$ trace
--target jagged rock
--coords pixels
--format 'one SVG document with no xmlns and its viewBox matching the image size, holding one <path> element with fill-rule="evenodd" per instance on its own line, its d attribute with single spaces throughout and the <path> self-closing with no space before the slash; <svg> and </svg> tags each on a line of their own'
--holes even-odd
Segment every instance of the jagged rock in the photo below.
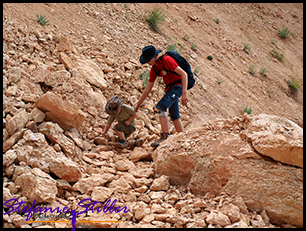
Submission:
<svg viewBox="0 0 306 231">
<path fill-rule="evenodd" d="M 17 154 L 16 154 L 15 150 L 8 150 L 3 156 L 3 166 L 8 166 L 12 164 L 15 160 L 17 158 Z"/>
<path fill-rule="evenodd" d="M 108 182 L 112 181 L 114 179 L 114 175 L 109 173 L 105 173 L 101 174 L 91 174 L 93 175 L 87 178 L 82 178 L 75 183 L 72 188 L 74 190 L 80 191 L 83 194 L 89 194 L 94 188 L 98 186 L 102 186 Z"/>
<path fill-rule="evenodd" d="M 164 191 L 168 190 L 168 189 L 170 186 L 170 184 L 166 176 L 164 175 L 163 175 L 158 178 L 154 179 L 150 187 L 150 190 L 155 191 Z"/>
<path fill-rule="evenodd" d="M 14 134 L 9 138 L 3 142 L 3 152 L 5 152 L 9 150 L 14 144 L 18 142 L 18 140 L 22 138 L 23 135 L 26 130 L 27 129 L 23 129 L 19 131 Z"/>
<path fill-rule="evenodd" d="M 19 186 L 21 190 L 21 194 L 27 197 L 30 202 L 32 203 L 35 199 L 37 204 L 38 203 L 42 203 L 46 202 L 48 203 L 52 202 L 55 198 L 57 193 L 56 181 L 50 176 L 39 169 L 38 168 L 34 168 L 28 172 L 22 174 L 17 177 L 15 181 L 16 186 Z"/>
<path fill-rule="evenodd" d="M 91 199 L 96 201 L 103 202 L 110 198 L 110 197 L 113 192 L 113 190 L 108 188 L 108 187 L 99 186 L 94 188 L 91 195 Z"/>
<path fill-rule="evenodd" d="M 104 78 L 104 75 L 102 71 L 98 65 L 92 60 L 88 59 L 87 60 L 83 59 L 78 59 L 77 62 L 77 69 L 82 78 L 83 78 L 90 83 L 98 87 L 102 90 L 103 90 L 108 87 L 108 83 L 107 82 Z"/>
<path fill-rule="evenodd" d="M 74 162 L 67 158 L 66 157 L 62 158 L 57 157 L 57 158 L 52 159 L 52 161 L 50 164 L 49 168 L 51 172 L 52 172 L 60 178 L 68 181 L 69 182 L 75 182 L 79 180 L 82 176 L 80 169 Z"/>
<path fill-rule="evenodd" d="M 85 119 L 85 117 L 81 111 L 73 104 L 70 102 L 62 100 L 61 97 L 51 92 L 47 92 L 39 99 L 35 105 L 37 108 L 44 112 L 46 116 L 45 120 L 51 120 L 54 122 L 59 124 L 62 128 L 66 130 L 70 130 L 72 128 L 77 128 L 82 124 Z"/>
<path fill-rule="evenodd" d="M 63 52 L 60 53 L 60 58 L 61 62 L 65 65 L 65 68 L 69 71 L 75 68 L 76 68 L 76 66 L 74 62 Z"/>
<path fill-rule="evenodd" d="M 150 152 L 149 154 L 144 148 L 140 147 L 135 147 L 133 151 L 131 153 L 129 157 L 129 160 L 133 161 L 131 162 L 136 162 L 140 160 L 141 159 L 146 158 L 150 156 Z"/>
<path fill-rule="evenodd" d="M 72 141 L 63 134 L 63 130 L 58 124 L 51 122 L 43 122 L 38 126 L 39 132 L 40 132 L 46 136 L 52 143 L 59 144 L 62 149 L 67 155 L 69 157 L 76 157 L 80 158 L 81 154 L 80 149 L 79 151 L 76 145 L 75 145 L 73 141 Z"/>
<path fill-rule="evenodd" d="M 66 37 L 60 37 L 58 42 L 60 43 L 57 46 L 58 51 L 62 51 L 66 52 L 64 51 L 69 51 L 75 54 L 77 54 L 77 51 L 74 45 L 71 40 L 70 40 Z"/>
<path fill-rule="evenodd" d="M 141 202 L 137 202 L 137 204 L 133 209 L 134 216 L 136 220 L 139 220 L 143 218 L 146 214 L 145 209 L 147 206 L 145 203 L 140 201 Z"/>
<path fill-rule="evenodd" d="M 19 67 L 13 67 L 9 69 L 8 74 L 8 80 L 9 82 L 13 82 L 16 83 L 21 77 L 21 68 Z"/>
<path fill-rule="evenodd" d="M 34 108 L 29 115 L 29 120 L 33 120 L 36 123 L 44 122 L 43 121 L 45 117 L 45 116 L 44 112 L 43 112 L 37 108 Z"/>
<path fill-rule="evenodd" d="M 116 161 L 115 166 L 117 170 L 123 171 L 127 171 L 132 168 L 135 167 L 134 163 L 132 161 L 128 160 L 118 160 L 120 161 Z"/>
<path fill-rule="evenodd" d="M 206 222 L 210 224 L 217 225 L 222 225 L 220 226 L 224 227 L 231 224 L 231 222 L 228 216 L 225 215 L 221 212 L 216 212 L 214 211 L 210 213 L 206 218 Z"/>
<path fill-rule="evenodd" d="M 47 77 L 50 72 L 50 67 L 48 65 L 44 65 L 42 66 L 36 67 L 38 68 L 34 71 L 33 72 L 32 76 L 34 84 L 35 83 L 39 83 L 39 82 L 43 83 Z"/>
<path fill-rule="evenodd" d="M 245 133 L 247 139 L 251 140 L 252 144 L 256 151 L 263 155 L 268 156 L 272 158 L 277 161 L 291 165 L 294 165 L 303 168 L 303 130 L 299 126 L 288 120 L 277 116 L 273 116 L 264 114 L 260 114 L 252 117 L 250 126 L 248 128 Z"/>
<path fill-rule="evenodd" d="M 240 211 L 239 207 L 236 206 L 232 204 L 227 204 L 222 207 L 220 211 L 224 214 L 228 216 L 230 218 L 231 222 L 232 223 L 233 223 L 237 222 L 240 218 Z"/>
<path fill-rule="evenodd" d="M 231 195 L 241 196 L 247 203 L 248 208 L 252 211 L 261 212 L 264 208 L 272 223 L 278 224 L 285 223 L 289 223 L 298 227 L 302 227 L 303 204 L 302 200 L 303 184 L 303 169 L 285 165 L 280 165 L 272 161 L 267 161 L 263 158 L 254 158 L 239 159 L 233 158 L 236 154 L 242 151 L 241 148 L 245 146 L 248 141 L 244 139 L 241 139 L 239 135 L 228 129 L 237 125 L 237 122 L 240 127 L 247 127 L 249 124 L 248 119 L 238 118 L 224 124 L 222 128 L 211 130 L 210 126 L 192 129 L 184 133 L 171 136 L 151 154 L 155 165 L 156 176 L 164 175 L 169 176 L 170 183 L 175 184 L 187 184 L 193 193 L 205 195 L 208 192 L 216 196 L 222 191 Z"/>
<path fill-rule="evenodd" d="M 22 110 L 22 111 L 15 115 L 7 121 L 6 126 L 6 130 L 10 133 L 8 134 L 13 135 L 15 132 L 20 130 L 25 127 L 25 126 L 29 119 L 28 120 L 28 115 L 26 111 L 27 110 Z"/>
</svg>

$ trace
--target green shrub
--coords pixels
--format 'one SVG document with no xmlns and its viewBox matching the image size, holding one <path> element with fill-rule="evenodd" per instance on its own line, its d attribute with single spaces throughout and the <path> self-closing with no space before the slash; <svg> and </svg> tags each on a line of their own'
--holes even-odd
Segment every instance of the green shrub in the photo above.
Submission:
<svg viewBox="0 0 306 231">
<path fill-rule="evenodd" d="M 282 54 L 278 53 L 274 48 L 271 52 L 271 55 L 281 61 L 283 61 L 283 57 L 284 58 Z"/>
<path fill-rule="evenodd" d="M 213 56 L 210 55 L 206 57 L 208 58 L 206 59 L 213 60 Z"/>
<path fill-rule="evenodd" d="M 193 74 L 197 76 L 199 72 L 199 69 L 197 68 L 196 67 L 193 73 Z"/>
<path fill-rule="evenodd" d="M 167 39 L 167 43 L 168 45 L 166 49 L 168 51 L 177 51 L 175 52 L 180 53 L 183 47 L 183 46 L 180 45 L 177 41 L 174 43 L 170 43 L 170 41 L 171 40 Z"/>
<path fill-rule="evenodd" d="M 248 106 L 245 107 L 243 112 L 249 114 L 253 113 L 252 112 L 252 110 L 251 106 L 253 102 L 251 101 L 249 109 Z"/>
<path fill-rule="evenodd" d="M 284 29 L 284 27 L 282 30 L 278 29 L 279 35 L 280 37 L 285 38 L 289 37 L 291 32 L 287 29 L 289 28 Z"/>
<path fill-rule="evenodd" d="M 289 81 L 289 88 L 294 91 L 298 91 L 299 87 L 300 87 L 300 83 L 299 80 L 298 80 L 294 78 L 292 78 L 292 81 Z"/>
<path fill-rule="evenodd" d="M 192 43 L 191 45 L 191 49 L 194 51 L 197 51 L 197 44 L 195 43 L 196 44 Z"/>
<path fill-rule="evenodd" d="M 143 80 L 143 89 L 147 87 L 145 86 L 147 86 L 150 75 L 150 70 L 146 70 L 144 73 L 140 73 L 139 75 L 139 79 L 142 80 Z"/>
<path fill-rule="evenodd" d="M 49 25 L 49 20 L 46 20 L 45 16 L 40 15 L 39 17 L 37 13 L 37 20 L 40 24 L 44 26 Z"/>
<path fill-rule="evenodd" d="M 244 47 L 243 49 L 247 54 L 250 50 L 251 49 L 249 44 L 244 44 Z"/>
<path fill-rule="evenodd" d="M 253 65 L 249 67 L 249 73 L 253 75 L 255 74 L 254 67 Z"/>
<path fill-rule="evenodd" d="M 151 28 L 155 31 L 159 33 L 160 33 L 160 24 L 164 21 L 165 17 L 163 14 L 163 10 L 159 7 L 155 8 L 154 7 L 153 11 L 145 16 L 145 19 L 148 23 Z"/>
</svg>

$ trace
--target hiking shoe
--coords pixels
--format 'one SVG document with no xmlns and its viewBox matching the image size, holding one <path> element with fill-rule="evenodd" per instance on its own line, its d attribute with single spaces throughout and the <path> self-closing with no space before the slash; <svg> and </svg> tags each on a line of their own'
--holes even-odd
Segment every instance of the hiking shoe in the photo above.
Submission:
<svg viewBox="0 0 306 231">
<path fill-rule="evenodd" d="M 128 145 L 129 144 L 125 141 L 126 142 L 117 142 L 115 146 L 119 148 L 123 148 L 122 149 L 127 147 Z"/>
<path fill-rule="evenodd" d="M 134 149 L 132 148 L 136 147 L 141 147 L 144 141 L 142 139 L 138 139 L 138 138 L 134 140 L 129 140 L 128 143 L 128 148 Z"/>
<path fill-rule="evenodd" d="M 161 138 L 155 142 L 150 144 L 152 145 L 151 146 L 155 148 L 157 148 L 161 142 L 162 142 L 167 139 L 170 134 L 168 133 L 161 133 Z"/>
<path fill-rule="evenodd" d="M 141 139 L 136 139 L 135 142 L 135 146 L 137 147 L 141 147 L 144 141 Z"/>
</svg>

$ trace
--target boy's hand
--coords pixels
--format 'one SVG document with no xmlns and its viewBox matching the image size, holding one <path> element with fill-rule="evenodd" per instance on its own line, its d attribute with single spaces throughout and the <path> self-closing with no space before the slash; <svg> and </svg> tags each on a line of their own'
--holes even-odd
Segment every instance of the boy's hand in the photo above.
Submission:
<svg viewBox="0 0 306 231">
<path fill-rule="evenodd" d="M 130 125 L 130 122 L 129 121 L 125 121 L 125 125 L 128 126 Z"/>
</svg>

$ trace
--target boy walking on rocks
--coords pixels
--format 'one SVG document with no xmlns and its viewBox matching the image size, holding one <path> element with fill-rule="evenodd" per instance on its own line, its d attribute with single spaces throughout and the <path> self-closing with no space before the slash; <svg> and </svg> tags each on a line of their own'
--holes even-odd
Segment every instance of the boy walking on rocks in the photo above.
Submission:
<svg viewBox="0 0 306 231">
<path fill-rule="evenodd" d="M 107 101 L 107 103 L 105 107 L 106 112 L 109 114 L 109 117 L 104 128 L 102 135 L 105 135 L 109 129 L 114 120 L 118 122 L 114 127 L 114 129 L 119 138 L 119 141 L 116 146 L 120 148 L 123 148 L 136 146 L 140 147 L 142 145 L 143 141 L 142 139 L 130 141 L 125 140 L 136 130 L 136 124 L 135 117 L 136 115 L 133 108 L 127 105 L 123 104 L 124 100 L 121 100 L 118 96 L 114 95 L 111 99 Z"/>
<path fill-rule="evenodd" d="M 180 119 L 179 104 L 178 98 L 182 96 L 182 103 L 184 106 L 187 105 L 188 100 L 187 95 L 187 87 L 188 81 L 187 74 L 177 63 L 174 58 L 173 58 L 168 55 L 163 55 L 161 59 L 158 55 L 162 50 L 156 50 L 154 46 L 150 45 L 143 48 L 142 53 L 139 60 L 141 64 L 147 63 L 151 65 L 150 75 L 148 83 L 140 98 L 135 107 L 135 112 L 137 112 L 140 106 L 150 92 L 156 79 L 158 75 L 163 77 L 163 81 L 166 85 L 164 97 L 160 100 L 156 106 L 157 111 L 158 110 L 161 127 L 162 130 L 160 139 L 150 145 L 156 148 L 162 141 L 166 140 L 169 135 L 169 120 L 167 112 L 168 108 L 172 120 L 177 132 L 183 132 L 184 130 L 183 126 Z"/>
</svg>

